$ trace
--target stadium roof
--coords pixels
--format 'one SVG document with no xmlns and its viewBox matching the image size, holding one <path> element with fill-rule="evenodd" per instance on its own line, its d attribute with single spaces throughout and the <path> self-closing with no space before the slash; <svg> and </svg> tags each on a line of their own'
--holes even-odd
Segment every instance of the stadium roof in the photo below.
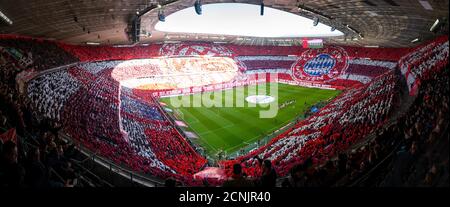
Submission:
<svg viewBox="0 0 450 207">
<path fill-rule="evenodd" d="M 338 30 L 331 31 L 331 27 L 318 22 L 314 27 L 314 20 L 288 12 L 268 7 L 264 8 L 264 15 L 260 15 L 260 6 L 252 4 L 232 3 L 217 3 L 204 5 L 202 6 L 203 13 L 199 16 L 192 7 L 186 8 L 176 12 L 166 17 L 164 22 L 160 21 L 155 25 L 155 29 L 159 31 L 169 32 L 184 33 L 206 34 L 215 35 L 228 35 L 252 37 L 281 38 L 310 37 L 310 38 L 319 37 L 334 37 L 343 36 L 343 33 Z"/>
<path fill-rule="evenodd" d="M 0 20 L 0 33 L 13 33 L 58 40 L 70 43 L 81 44 L 88 42 L 99 42 L 103 44 L 130 44 L 126 31 L 137 11 L 143 12 L 146 8 L 155 8 L 142 15 L 141 20 L 141 30 L 153 35 L 140 37 L 142 43 L 170 41 L 202 41 L 223 42 L 239 44 L 269 45 L 284 44 L 301 44 L 300 38 L 269 38 L 223 35 L 175 33 L 156 31 L 155 26 L 158 22 L 157 0 L 38 0 L 34 1 L 24 0 L 2 0 L 0 11 L 13 22 L 10 26 L 6 20 Z M 313 1 L 299 0 L 264 0 L 265 6 L 289 12 L 309 18 L 319 17 L 319 22 L 332 26 L 346 34 L 346 37 L 334 37 L 325 39 L 326 43 L 344 45 L 386 47 L 404 47 L 413 46 L 421 42 L 413 39 L 427 40 L 432 38 L 437 34 L 430 32 L 430 28 L 439 17 L 445 24 L 440 33 L 448 33 L 448 1 L 420 0 L 317 0 Z M 166 16 L 194 5 L 195 0 L 161 0 L 160 3 Z M 259 5 L 261 0 L 201 0 L 203 5 L 212 3 L 235 2 L 249 3 Z"/>
</svg>

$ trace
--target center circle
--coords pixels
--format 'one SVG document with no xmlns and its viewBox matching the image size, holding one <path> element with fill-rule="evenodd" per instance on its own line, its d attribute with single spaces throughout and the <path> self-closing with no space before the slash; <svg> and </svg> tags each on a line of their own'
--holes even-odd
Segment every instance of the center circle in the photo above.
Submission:
<svg viewBox="0 0 450 207">
<path fill-rule="evenodd" d="M 275 99 L 274 97 L 266 95 L 254 95 L 246 97 L 246 101 L 250 103 L 259 104 L 265 104 L 273 102 Z"/>
</svg>

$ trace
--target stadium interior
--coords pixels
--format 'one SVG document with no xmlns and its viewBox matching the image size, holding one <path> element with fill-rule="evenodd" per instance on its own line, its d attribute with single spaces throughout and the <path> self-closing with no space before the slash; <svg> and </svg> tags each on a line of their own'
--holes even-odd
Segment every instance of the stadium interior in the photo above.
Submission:
<svg viewBox="0 0 450 207">
<path fill-rule="evenodd" d="M 449 80 L 448 1 L 420 0 L 182 0 L 37 0 L 1 0 L 0 8 L 0 187 L 46 188 L 71 187 L 162 187 L 186 186 L 195 187 L 215 186 L 254 187 L 449 187 Z M 262 117 L 270 108 L 277 112 L 271 117 Z"/>
</svg>

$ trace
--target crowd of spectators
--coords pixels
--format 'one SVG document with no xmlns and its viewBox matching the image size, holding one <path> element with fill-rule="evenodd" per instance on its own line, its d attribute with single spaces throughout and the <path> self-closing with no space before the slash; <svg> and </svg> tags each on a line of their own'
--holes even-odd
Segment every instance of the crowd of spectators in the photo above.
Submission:
<svg viewBox="0 0 450 207">
<path fill-rule="evenodd" d="M 28 94 L 32 107 L 36 107 L 34 111 L 45 119 L 50 119 L 55 122 L 61 122 L 65 132 L 78 144 L 100 154 L 113 162 L 130 168 L 138 172 L 147 173 L 153 176 L 164 177 L 174 176 L 183 179 L 182 175 L 188 177 L 198 171 L 206 163 L 205 159 L 198 155 L 168 121 L 162 115 L 153 99 L 141 99 L 130 90 L 125 88 L 119 93 L 121 87 L 117 81 L 112 78 L 113 68 L 94 70 L 84 70 L 76 67 L 61 71 L 45 74 L 30 82 Z M 83 76 L 87 74 L 91 74 L 91 79 Z M 89 79 L 84 81 L 75 81 L 80 79 Z"/>
<path fill-rule="evenodd" d="M 103 46 L 92 46 L 72 45 L 61 43 L 57 45 L 76 57 L 82 62 L 90 62 L 110 60 L 121 60 L 142 59 L 159 56 L 159 51 L 160 45 L 155 44 L 148 46 L 123 47 Z"/>
<path fill-rule="evenodd" d="M 373 60 L 392 61 L 397 61 L 404 55 L 413 50 L 415 49 L 413 48 L 369 48 L 351 47 L 345 46 L 342 48 L 344 48 L 347 54 L 351 59 L 355 58 L 359 58 L 364 59 L 369 58 Z"/>
<path fill-rule="evenodd" d="M 384 73 L 389 70 L 389 69 L 377 66 L 368 65 L 350 64 L 346 71 L 347 74 L 351 74 L 369 77 L 372 78 L 376 77 Z"/>
<path fill-rule="evenodd" d="M 127 87 L 131 88 L 140 86 L 152 90 L 156 90 L 179 89 L 228 82 L 235 78 L 238 74 L 237 69 L 233 64 L 231 59 L 210 58 L 172 59 L 168 60 L 162 59 L 151 59 L 121 60 L 81 63 L 68 69 L 70 74 L 86 85 L 90 82 L 101 72 L 105 70 L 112 70 L 111 76 L 116 81 Z"/>
<path fill-rule="evenodd" d="M 244 56 L 259 56 L 263 54 L 266 55 L 278 55 L 282 56 L 295 55 L 299 56 L 305 51 L 309 49 L 298 46 L 256 46 L 234 45 L 227 45 L 227 47 L 235 53 L 233 54 Z M 407 48 L 372 48 L 350 47 L 343 47 L 350 58 L 369 58 L 373 60 L 394 61 L 398 61 L 401 57 L 413 49 Z"/>
<path fill-rule="evenodd" d="M 339 154 L 334 158 L 319 166 L 313 165 L 310 159 L 292 168 L 288 176 L 283 182 L 283 186 L 290 187 L 348 186 L 448 186 L 449 171 L 448 166 L 449 159 L 448 154 L 448 121 L 449 99 L 448 94 L 449 90 L 448 65 L 445 71 L 435 73 L 431 77 L 422 80 L 423 84 L 413 104 L 407 112 L 398 118 L 394 124 L 377 130 L 373 139 L 359 147 Z"/>
<path fill-rule="evenodd" d="M 253 70 L 276 69 L 290 69 L 297 59 L 297 57 L 293 56 L 237 56 L 235 59 L 244 65 L 245 69 L 250 71 Z"/>
<path fill-rule="evenodd" d="M 169 57 L 176 57 L 197 56 L 204 56 L 227 57 L 231 57 L 233 54 L 226 45 L 221 44 L 217 44 L 205 42 L 188 42 L 184 43 L 166 43 L 161 45 L 159 52 L 160 56 Z"/>
<path fill-rule="evenodd" d="M 206 160 L 196 153 L 176 130 L 173 125 L 165 119 L 157 107 L 157 103 L 147 100 L 146 107 L 143 107 L 142 111 L 133 111 L 136 105 L 121 103 L 121 111 L 123 128 L 137 153 L 141 153 L 152 161 L 158 163 L 157 167 L 165 171 L 173 173 L 177 172 L 183 175 L 192 175 L 206 164 Z M 134 102 L 142 102 L 139 104 L 144 105 L 143 100 L 132 93 L 122 92 L 121 102 L 133 101 Z M 132 96 L 135 100 L 130 100 Z"/>
<path fill-rule="evenodd" d="M 80 88 L 79 84 L 67 71 L 63 70 L 58 72 L 50 73 L 46 74 L 38 77 L 32 80 L 28 83 L 28 87 L 27 94 L 32 106 L 33 110 L 38 113 L 42 115 L 43 118 L 52 119 L 52 120 L 61 121 L 60 115 L 63 108 L 68 99 Z"/>
<path fill-rule="evenodd" d="M 33 68 L 38 71 L 50 69 L 56 67 L 65 65 L 79 61 L 69 53 L 65 51 L 58 46 L 56 42 L 41 39 L 25 37 L 21 37 L 13 35 L 0 35 L 0 47 L 1 47 L 15 54 L 15 58 L 22 59 L 30 59 L 29 64 L 27 63 L 27 68 Z"/>
<path fill-rule="evenodd" d="M 54 127 L 45 126 L 41 126 L 39 131 L 32 135 L 20 136 L 14 133 L 7 133 L 11 131 L 15 132 L 14 129 L 4 132 L 1 128 L 0 133 L 5 133 L 0 140 L 0 187 L 21 187 L 36 188 L 59 187 L 79 187 L 84 185 L 78 181 L 79 177 L 79 172 L 72 167 L 72 159 L 76 147 L 58 137 Z M 10 137 L 3 137 L 5 134 Z"/>
<path fill-rule="evenodd" d="M 360 139 L 364 137 L 385 122 L 394 103 L 396 95 L 396 86 L 397 76 L 390 72 L 379 77 L 369 84 L 362 87 L 349 90 L 335 99 L 319 112 L 303 121 L 299 123 L 290 130 L 273 139 L 269 144 L 249 154 L 230 161 L 225 161 L 221 164 L 227 169 L 235 162 L 243 163 L 245 167 L 244 170 L 248 175 L 257 177 L 258 172 L 254 170 L 255 161 L 254 156 L 258 156 L 264 159 L 270 160 L 278 167 L 278 171 L 281 175 L 285 175 L 294 164 L 304 161 L 307 157 L 312 157 L 315 164 L 323 162 L 331 156 L 347 148 Z"/>
<path fill-rule="evenodd" d="M 399 66 L 402 73 L 405 77 L 407 84 L 408 88 L 413 95 L 416 91 L 416 90 L 420 84 L 421 79 L 425 76 L 429 75 L 430 71 L 433 71 L 437 68 L 441 68 L 445 66 L 448 62 L 449 50 L 449 46 L 448 37 L 443 36 L 436 39 L 427 44 L 421 46 L 414 51 L 406 55 L 399 60 Z"/>
<path fill-rule="evenodd" d="M 271 188 L 276 187 L 277 181 L 278 176 L 276 170 L 274 169 L 270 160 L 263 160 L 256 158 L 258 163 L 258 169 L 261 173 L 261 176 L 257 178 L 250 178 L 242 171 L 242 167 L 239 163 L 234 164 L 231 176 L 221 185 L 224 187 L 258 187 Z"/>
<path fill-rule="evenodd" d="M 126 48 L 73 46 L 44 40 L 2 35 L 0 39 L 0 76 L 0 128 L 16 127 L 19 136 L 23 137 L 25 129 L 33 132 L 34 144 L 9 141 L 2 142 L 0 184 L 4 186 L 79 186 L 69 158 L 74 146 L 66 143 L 57 136 L 61 128 L 79 145 L 96 152 L 113 162 L 136 171 L 163 178 L 172 177 L 189 185 L 198 185 L 198 181 L 192 180 L 192 175 L 202 169 L 207 161 L 193 149 L 166 118 L 153 97 L 143 98 L 126 89 L 122 89 L 119 81 L 158 74 L 169 75 L 186 72 L 182 67 L 166 63 L 170 68 L 153 67 L 151 61 L 144 58 L 159 56 L 159 45 Z M 441 174 L 448 174 L 448 159 L 435 153 L 427 153 L 423 158 L 415 155 L 419 152 L 425 152 L 428 147 L 442 151 L 440 136 L 449 120 L 445 115 L 448 110 L 448 69 L 440 76 L 435 72 L 448 62 L 448 41 L 443 44 L 422 48 L 421 52 L 410 55 L 401 70 L 413 74 L 415 79 L 420 81 L 419 95 L 411 110 L 398 123 L 403 123 L 381 130 L 396 103 L 399 77 L 391 71 L 382 71 L 378 68 L 393 68 L 387 63 L 355 59 L 350 69 L 351 75 L 371 77 L 365 86 L 354 85 L 313 116 L 299 123 L 264 146 L 235 160 L 220 162 L 230 179 L 225 185 L 275 186 L 278 176 L 292 175 L 282 185 L 287 186 L 328 186 L 338 181 L 352 182 L 375 166 L 392 151 L 396 152 L 394 162 L 408 163 L 388 173 L 391 177 L 382 184 L 389 185 L 436 185 Z M 188 76 L 167 78 L 163 80 L 175 84 L 175 88 L 187 88 L 181 82 L 191 82 L 203 85 L 216 84 L 231 80 L 237 72 L 225 70 L 220 73 L 205 73 Z M 294 47 L 257 47 L 228 45 L 235 54 L 253 56 L 274 54 L 292 58 L 286 55 L 298 54 L 304 50 Z M 359 49 L 345 48 L 351 57 L 369 57 L 375 60 L 398 60 L 397 56 L 406 53 L 409 49 Z M 71 68 L 42 75 L 28 83 L 26 96 L 20 94 L 16 82 L 17 75 L 24 70 L 40 71 L 71 63 L 85 61 Z M 239 57 L 252 68 L 261 68 L 279 64 L 286 69 L 290 60 L 274 60 L 271 55 L 270 61 L 259 60 L 260 57 Z M 376 139 L 369 144 L 351 153 L 345 153 L 351 146 L 370 134 L 376 133 Z M 211 61 L 212 68 L 225 66 L 223 62 Z M 280 78 L 292 79 L 288 73 Z M 37 125 L 45 130 L 32 129 Z M 404 139 L 390 139 L 404 135 Z M 337 161 L 330 160 L 336 156 Z"/>
<path fill-rule="evenodd" d="M 350 58 L 348 66 L 342 74 L 330 80 L 324 81 L 313 81 L 313 83 L 330 85 L 336 87 L 341 87 L 348 88 L 369 83 L 374 78 L 381 75 L 386 72 L 395 69 L 396 63 L 387 61 L 381 61 L 359 58 L 351 59 Z M 295 81 L 291 74 L 291 66 L 295 63 L 286 60 L 295 59 L 298 57 L 284 56 L 274 56 L 238 56 L 235 60 L 239 60 L 242 66 L 246 74 L 265 73 L 277 73 L 279 79 L 286 81 Z M 276 64 L 283 63 L 289 63 L 283 66 Z M 315 69 L 311 67 L 311 71 L 315 71 Z M 310 72 L 309 70 L 304 72 Z"/>
<path fill-rule="evenodd" d="M 354 59 L 349 59 L 349 64 L 365 65 L 370 66 L 377 66 L 382 68 L 391 69 L 391 70 L 396 68 L 397 63 L 392 61 L 370 60 L 372 59 L 369 58 L 352 58 Z"/>
</svg>

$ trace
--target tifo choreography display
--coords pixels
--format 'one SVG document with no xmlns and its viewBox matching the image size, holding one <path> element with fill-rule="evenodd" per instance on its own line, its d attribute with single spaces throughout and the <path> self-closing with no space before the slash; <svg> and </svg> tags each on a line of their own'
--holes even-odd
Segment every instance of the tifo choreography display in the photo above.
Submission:
<svg viewBox="0 0 450 207">
<path fill-rule="evenodd" d="M 84 46 L 15 35 L 0 35 L 1 90 L 2 102 L 12 105 L 19 120 L 9 119 L 20 138 L 39 131 L 36 126 L 45 126 L 59 133 L 48 133 L 31 141 L 17 139 L 16 142 L 45 143 L 57 154 L 68 149 L 68 144 L 56 144 L 55 139 L 63 139 L 82 152 L 100 157 L 104 163 L 110 163 L 159 183 L 166 179 L 179 181 L 186 186 L 227 185 L 230 178 L 245 174 L 248 179 L 255 179 L 276 171 L 277 176 L 285 179 L 277 181 L 277 185 L 320 186 L 353 181 L 394 149 L 403 140 L 386 140 L 386 133 L 404 133 L 408 137 L 432 135 L 435 140 L 448 120 L 443 114 L 448 111 L 448 96 L 437 102 L 437 95 L 448 91 L 448 36 L 442 36 L 414 48 L 380 49 L 342 46 L 328 46 L 318 49 L 304 48 L 297 46 L 250 46 L 193 42 L 154 44 L 130 47 Z M 266 91 L 252 95 L 244 91 L 246 102 L 260 106 L 277 102 L 277 109 L 284 109 L 268 125 L 272 126 L 271 132 L 262 131 L 253 119 L 248 121 L 245 130 L 256 131 L 256 136 L 239 142 L 239 134 L 229 131 L 230 137 L 221 137 L 218 142 L 238 142 L 235 149 L 215 149 L 217 156 L 204 151 L 212 146 L 202 146 L 205 134 L 221 135 L 209 129 L 209 124 L 219 130 L 235 127 L 245 117 L 253 117 L 246 108 L 237 114 L 226 109 L 191 109 L 197 111 L 175 115 L 161 98 L 189 95 L 209 97 L 210 92 L 224 93 L 228 90 L 248 90 L 252 87 L 260 87 L 266 84 L 317 89 L 315 93 L 303 94 L 288 87 L 282 89 L 291 93 L 280 93 L 276 96 Z M 431 105 L 423 106 L 421 102 L 414 102 L 409 114 L 414 114 L 414 109 L 425 107 L 417 112 L 420 117 L 400 114 L 405 102 L 415 95 Z M 316 112 L 305 116 L 306 110 L 314 106 L 319 107 L 318 102 L 324 103 Z M 414 118 L 431 120 L 428 125 L 415 124 Z M 291 116 L 286 123 L 280 122 L 283 112 Z M 407 119 L 399 126 L 393 125 L 397 118 Z M 58 166 L 55 171 L 65 172 L 69 166 Z M 326 95 L 320 95 L 320 90 L 337 91 Z M 369 136 L 376 136 L 375 141 L 366 141 Z M 417 140 L 407 146 L 417 146 Z M 198 123 L 195 127 L 184 123 Z M 8 113 L 2 108 L 2 117 Z M 366 146 L 356 150 L 355 145 Z M 200 172 L 211 168 L 215 169 L 204 173 Z M 194 138 L 189 138 L 185 133 L 190 133 Z M 430 115 L 423 110 L 431 110 Z"/>
</svg>

